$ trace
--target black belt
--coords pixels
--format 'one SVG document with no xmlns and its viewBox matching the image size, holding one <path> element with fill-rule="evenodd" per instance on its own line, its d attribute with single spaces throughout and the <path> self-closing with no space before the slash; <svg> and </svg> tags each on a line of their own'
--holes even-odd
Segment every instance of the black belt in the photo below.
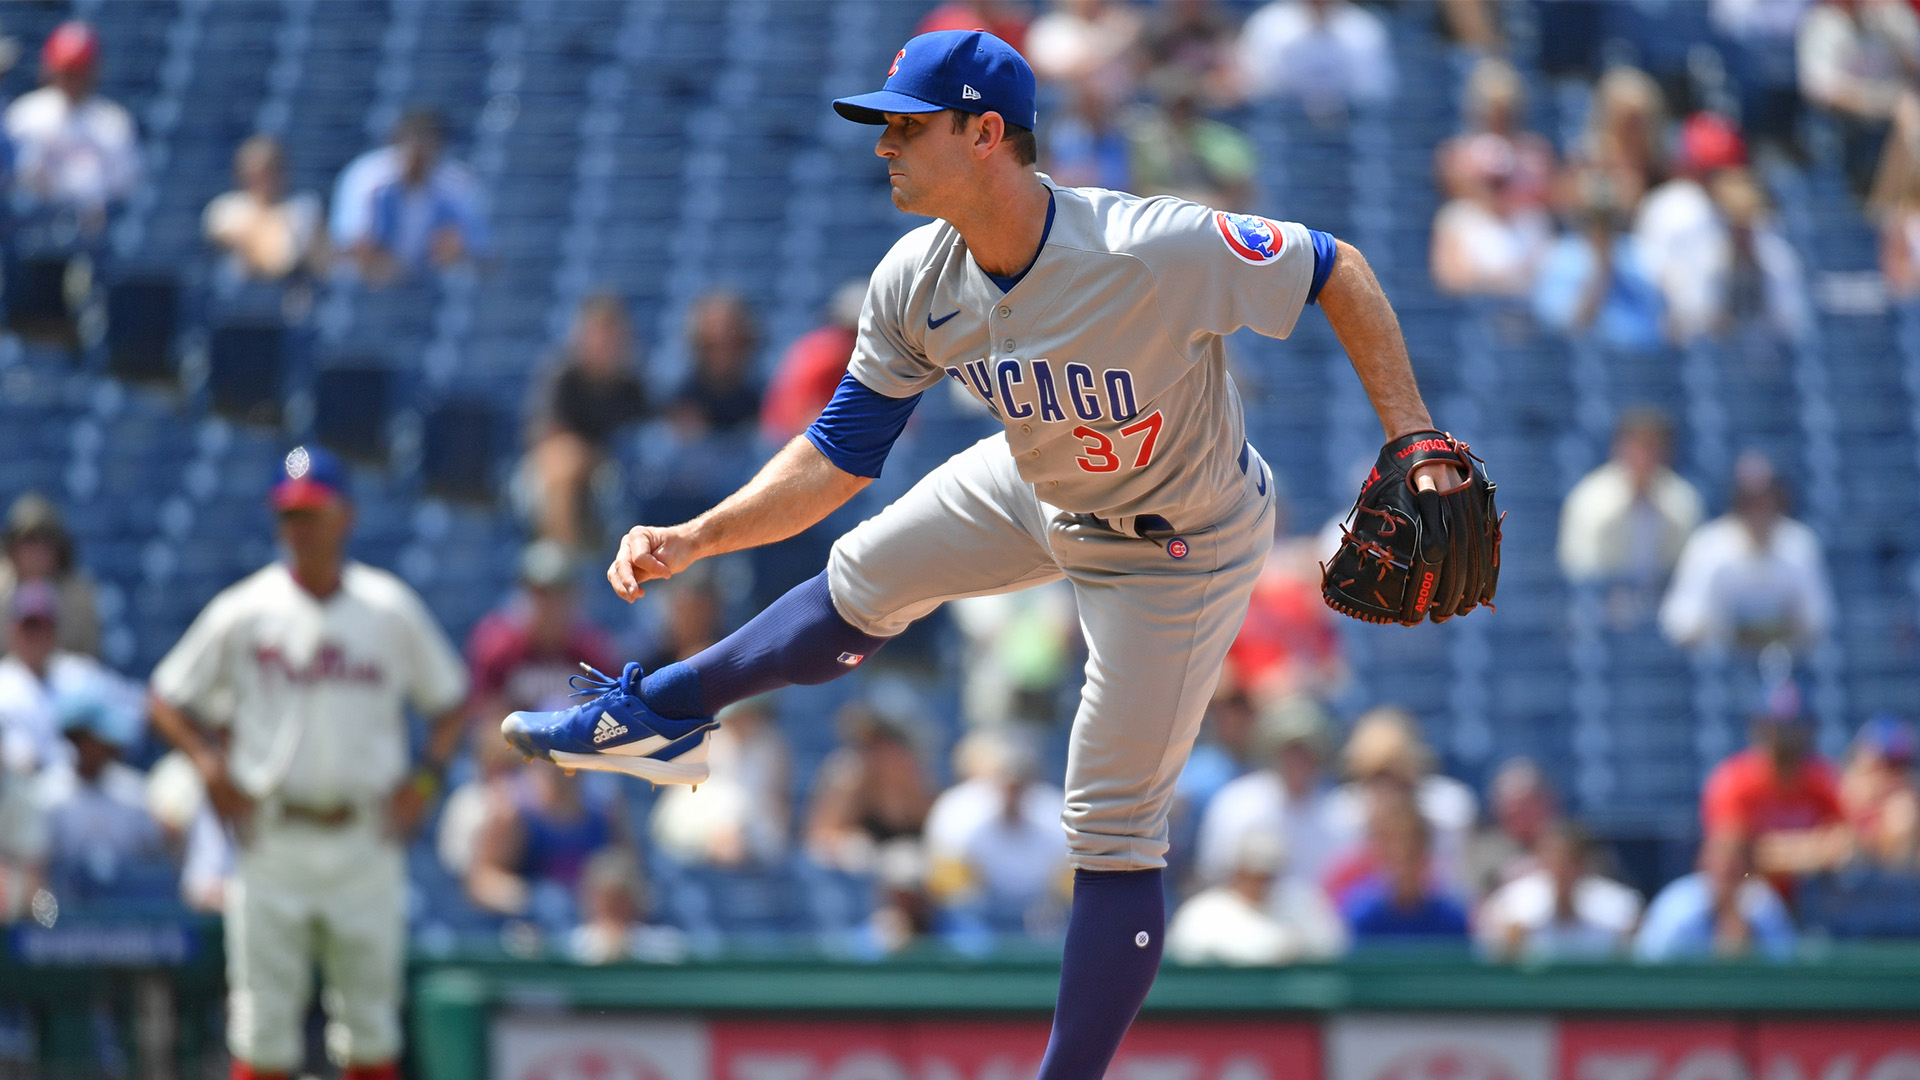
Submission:
<svg viewBox="0 0 1920 1080">
<path fill-rule="evenodd" d="M 1154 514 L 1144 514 L 1133 517 L 1134 529 L 1132 535 L 1147 539 L 1158 534 L 1171 534 L 1179 532 L 1165 517 Z M 1250 465 L 1250 445 L 1244 438 L 1237 460 L 1240 471 L 1245 475 Z M 1126 531 L 1116 527 L 1109 520 L 1096 515 L 1081 515 L 1101 527 L 1127 535 Z"/>
<path fill-rule="evenodd" d="M 357 807 L 352 804 L 340 804 L 328 807 L 321 807 L 292 803 L 281 803 L 280 810 L 281 819 L 326 828 L 338 828 L 351 824 L 358 815 Z"/>
</svg>

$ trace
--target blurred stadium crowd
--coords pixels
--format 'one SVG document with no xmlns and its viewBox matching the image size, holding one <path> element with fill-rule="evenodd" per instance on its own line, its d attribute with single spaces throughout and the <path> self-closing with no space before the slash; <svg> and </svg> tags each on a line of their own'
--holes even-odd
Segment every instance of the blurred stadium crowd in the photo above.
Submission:
<svg viewBox="0 0 1920 1080">
<path fill-rule="evenodd" d="M 1082 651 L 1068 588 L 956 603 L 854 680 L 739 704 L 723 716 L 708 786 L 667 791 L 520 762 L 495 732 L 510 709 L 555 707 L 576 664 L 664 663 L 694 654 L 814 568 L 834 535 L 987 427 L 958 400 L 928 404 L 872 497 L 776 550 L 695 567 L 627 611 L 595 584 L 611 540 L 628 521 L 678 519 L 716 500 L 817 413 L 846 367 L 867 267 L 910 222 L 888 208 L 859 134 L 831 128 L 820 72 L 864 79 L 915 29 L 988 27 L 1026 52 L 1043 81 L 1042 168 L 1060 182 L 1173 194 L 1331 229 L 1368 250 L 1402 312 L 1437 414 L 1485 451 L 1515 510 L 1502 612 L 1471 627 L 1390 632 L 1429 641 L 1396 701 L 1358 697 L 1352 671 L 1380 671 L 1376 631 L 1337 621 L 1318 601 L 1318 568 L 1370 440 L 1327 334 L 1235 344 L 1257 442 L 1291 469 L 1287 522 L 1179 791 L 1172 957 L 1189 962 L 1282 963 L 1407 942 L 1471 945 L 1489 958 L 1791 956 L 1801 936 L 1920 935 L 1920 739 L 1910 535 L 1920 369 L 1902 301 L 1920 288 L 1920 17 L 1901 2 L 1435 3 L 953 0 L 935 7 L 861 3 L 289 3 L 0 8 L 8 38 L 6 339 L 0 341 L 0 494 L 11 499 L 0 566 L 0 921 L 219 909 L 230 850 L 189 769 L 145 731 L 139 680 L 210 594 L 272 555 L 263 489 L 294 438 L 322 440 L 361 462 L 361 556 L 406 575 L 468 646 L 472 732 L 452 789 L 412 854 L 416 947 L 668 959 L 794 939 L 856 957 L 1058 934 L 1068 897 L 1058 768 Z M 266 88 L 227 106 L 243 74 Z M 741 165 L 774 145 L 777 168 Z"/>
</svg>

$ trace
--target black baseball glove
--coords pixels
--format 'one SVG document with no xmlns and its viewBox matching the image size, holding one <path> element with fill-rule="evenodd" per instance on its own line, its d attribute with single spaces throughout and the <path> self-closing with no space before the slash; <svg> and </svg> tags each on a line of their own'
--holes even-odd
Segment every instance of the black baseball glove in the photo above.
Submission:
<svg viewBox="0 0 1920 1080">
<path fill-rule="evenodd" d="M 1323 595 L 1329 606 L 1347 615 L 1371 622 L 1416 625 L 1429 617 L 1437 623 L 1493 601 L 1498 579 L 1502 516 L 1494 505 L 1495 485 L 1488 479 L 1483 463 L 1466 445 L 1439 431 L 1423 431 L 1404 436 L 1384 446 L 1347 519 L 1339 552 L 1323 568 Z M 1411 482 L 1414 468 L 1436 460 L 1452 464 L 1468 478 L 1452 490 L 1416 491 Z"/>
</svg>

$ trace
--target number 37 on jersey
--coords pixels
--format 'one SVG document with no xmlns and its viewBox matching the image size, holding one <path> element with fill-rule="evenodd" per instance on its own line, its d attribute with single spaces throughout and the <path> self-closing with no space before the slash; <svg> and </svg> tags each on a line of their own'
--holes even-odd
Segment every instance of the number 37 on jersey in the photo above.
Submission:
<svg viewBox="0 0 1920 1080">
<path fill-rule="evenodd" d="M 1045 424 L 1076 424 L 1070 431 L 1082 447 L 1074 460 L 1083 471 L 1097 474 L 1150 466 L 1164 422 L 1158 410 L 1139 418 L 1132 373 L 1124 368 L 1110 368 L 1098 373 L 1084 363 L 1072 362 L 1061 365 L 1044 358 L 1028 360 L 1008 357 L 997 361 L 987 358 L 970 361 L 964 367 L 948 367 L 945 372 L 985 404 L 995 417 L 1009 424 L 1030 419 Z M 1088 425 L 1102 421 L 1125 422 L 1113 436 Z"/>
</svg>

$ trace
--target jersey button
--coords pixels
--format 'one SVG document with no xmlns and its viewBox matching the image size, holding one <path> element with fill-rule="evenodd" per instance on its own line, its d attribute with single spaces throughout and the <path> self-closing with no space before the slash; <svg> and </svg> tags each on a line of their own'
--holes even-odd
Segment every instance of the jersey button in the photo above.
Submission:
<svg viewBox="0 0 1920 1080">
<path fill-rule="evenodd" d="M 1031 434 L 1032 429 L 1030 425 L 1026 425 L 1022 424 L 1021 430 L 1023 434 Z"/>
<path fill-rule="evenodd" d="M 1001 305 L 997 310 L 997 314 L 1003 319 L 1010 317 L 1012 313 L 1010 306 Z"/>
<path fill-rule="evenodd" d="M 1003 344 L 1004 349 L 1009 351 L 1015 349 L 1015 342 L 1009 338 Z"/>
<path fill-rule="evenodd" d="M 1033 449 L 1029 451 L 1029 456 L 1037 457 L 1040 456 L 1040 449 Z"/>
</svg>

